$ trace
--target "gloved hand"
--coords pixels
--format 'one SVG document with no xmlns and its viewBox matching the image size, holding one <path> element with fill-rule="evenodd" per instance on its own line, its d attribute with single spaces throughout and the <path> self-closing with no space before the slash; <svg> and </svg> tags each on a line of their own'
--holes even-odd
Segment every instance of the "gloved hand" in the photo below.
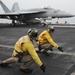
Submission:
<svg viewBox="0 0 75 75">
<path fill-rule="evenodd" d="M 63 52 L 63 49 L 62 51 L 63 47 L 58 47 L 59 51 Z"/>
<path fill-rule="evenodd" d="M 43 63 L 40 67 L 40 68 L 44 73 L 46 68 Z"/>
</svg>

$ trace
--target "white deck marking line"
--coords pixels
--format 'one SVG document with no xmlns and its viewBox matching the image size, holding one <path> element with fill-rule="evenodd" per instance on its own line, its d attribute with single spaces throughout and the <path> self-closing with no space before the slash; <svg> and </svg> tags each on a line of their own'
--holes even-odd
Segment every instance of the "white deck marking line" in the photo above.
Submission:
<svg viewBox="0 0 75 75">
<path fill-rule="evenodd" d="M 50 52 L 52 51 L 48 52 L 49 53 L 59 54 L 66 55 L 71 55 L 75 56 L 75 53 L 73 52 L 74 53 L 70 52 L 66 52 L 54 51 Z"/>
<path fill-rule="evenodd" d="M 75 28 L 75 26 L 64 26 L 58 25 L 60 26 L 54 25 L 52 26 L 56 27 L 60 27 L 69 28 Z"/>
<path fill-rule="evenodd" d="M 75 75 L 75 72 L 74 72 L 72 73 L 71 74 L 71 75 Z"/>
<path fill-rule="evenodd" d="M 0 47 L 10 48 L 14 48 L 14 46 L 5 45 L 1 45 L 0 43 Z"/>
<path fill-rule="evenodd" d="M 65 55 L 71 55 L 75 56 L 75 53 L 73 52 L 74 53 L 70 52 L 66 52 L 54 51 L 48 51 L 48 53 L 60 54 Z M 14 46 L 4 45 L 0 45 L 0 47 L 10 48 L 14 48 Z M 36 48 L 37 50 L 39 49 L 37 48 Z"/>
</svg>

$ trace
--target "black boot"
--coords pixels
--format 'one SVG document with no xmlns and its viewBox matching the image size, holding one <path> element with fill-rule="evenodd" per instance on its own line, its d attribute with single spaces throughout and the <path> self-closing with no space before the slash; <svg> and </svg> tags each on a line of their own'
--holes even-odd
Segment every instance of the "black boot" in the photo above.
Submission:
<svg viewBox="0 0 75 75">
<path fill-rule="evenodd" d="M 53 46 L 51 45 L 49 49 L 51 51 L 53 51 Z"/>
<path fill-rule="evenodd" d="M 20 67 L 20 71 L 21 71 L 25 73 L 32 73 L 32 69 L 27 68 L 29 69 L 21 69 Z"/>
<path fill-rule="evenodd" d="M 52 47 L 50 50 L 51 51 L 53 51 Z"/>
<path fill-rule="evenodd" d="M 6 63 L 1 62 L 0 65 L 0 67 L 7 67 L 9 65 Z"/>
<path fill-rule="evenodd" d="M 43 51 L 42 54 L 46 55 L 44 56 L 49 56 L 49 52 L 48 54 L 47 51 Z"/>
<path fill-rule="evenodd" d="M 38 49 L 37 53 L 41 53 L 41 49 L 42 49 L 40 44 L 39 46 L 38 44 Z"/>
</svg>

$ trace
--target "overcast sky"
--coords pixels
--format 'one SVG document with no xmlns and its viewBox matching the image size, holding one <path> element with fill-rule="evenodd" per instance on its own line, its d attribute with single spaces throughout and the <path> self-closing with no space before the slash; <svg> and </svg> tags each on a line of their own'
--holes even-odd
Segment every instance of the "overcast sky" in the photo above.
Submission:
<svg viewBox="0 0 75 75">
<path fill-rule="evenodd" d="M 11 9 L 14 2 L 18 2 L 18 3 L 20 7 L 20 9 L 26 9 L 37 8 L 50 6 L 50 7 L 64 11 L 72 14 L 75 14 L 75 0 L 1 0 L 3 1 L 5 5 L 7 5 L 8 8 Z M 0 12 L 2 10 L 0 6 Z"/>
</svg>

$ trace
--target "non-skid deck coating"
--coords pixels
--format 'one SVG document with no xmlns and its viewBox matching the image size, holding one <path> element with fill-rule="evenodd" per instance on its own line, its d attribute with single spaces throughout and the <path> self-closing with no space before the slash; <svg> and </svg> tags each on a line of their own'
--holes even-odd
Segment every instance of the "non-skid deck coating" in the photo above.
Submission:
<svg viewBox="0 0 75 75">
<path fill-rule="evenodd" d="M 39 53 L 38 52 L 39 56 L 45 65 L 46 67 L 46 72 L 44 73 L 40 70 L 39 65 L 38 67 L 36 63 L 34 63 L 31 67 L 29 67 L 33 69 L 33 73 L 29 74 L 22 73 L 19 69 L 21 64 L 21 63 L 10 64 L 8 67 L 4 68 L 1 68 L 0 66 L 0 75 L 10 75 L 8 74 L 13 75 L 75 75 L 74 72 L 75 74 L 74 70 L 75 72 L 75 28 L 71 27 L 60 27 L 57 25 L 56 24 L 54 35 L 53 33 L 53 38 L 55 42 L 59 45 L 63 47 L 64 52 L 62 53 L 63 52 L 59 52 L 59 50 L 55 48 L 54 47 L 54 51 L 52 52 L 50 52 L 50 56 L 44 56 L 43 54 Z M 13 50 L 14 45 L 17 40 L 22 36 L 26 35 L 27 31 L 29 28 L 33 28 L 33 27 L 38 29 L 39 31 L 39 33 L 43 31 L 45 28 L 46 30 L 46 27 L 36 26 L 38 25 L 32 26 L 34 25 L 30 26 L 19 26 L 13 27 L 9 25 L 2 26 L 1 24 L 0 29 L 0 63 L 3 59 L 4 60 L 10 57 L 11 57 Z"/>
</svg>

